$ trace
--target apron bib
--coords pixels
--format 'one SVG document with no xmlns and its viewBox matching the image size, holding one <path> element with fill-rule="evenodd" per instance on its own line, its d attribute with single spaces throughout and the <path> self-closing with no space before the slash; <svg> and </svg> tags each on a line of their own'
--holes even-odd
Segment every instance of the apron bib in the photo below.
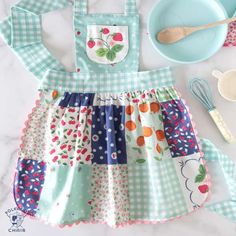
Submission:
<svg viewBox="0 0 236 236">
<path fill-rule="evenodd" d="M 81 0 L 79 1 L 75 1 L 74 12 L 74 26 L 75 34 L 76 52 L 77 72 L 95 72 L 100 73 L 124 71 L 134 72 L 138 72 L 139 60 L 139 16 L 137 13 L 136 4 L 134 0 L 125 0 L 125 10 L 124 14 L 88 14 L 87 9 L 87 0 Z"/>
<path fill-rule="evenodd" d="M 52 4 L 51 1 L 39 1 L 37 7 L 23 0 L 12 8 L 12 15 L 0 25 L 0 29 L 7 43 L 11 46 L 27 67 L 40 81 L 40 96 L 26 123 L 23 131 L 14 181 L 14 198 L 19 209 L 26 214 L 55 225 L 63 226 L 81 222 L 94 223 L 105 223 L 112 227 L 116 227 L 136 223 L 158 223 L 181 217 L 202 207 L 207 200 L 210 190 L 209 177 L 205 161 L 219 161 L 228 181 L 234 188 L 230 188 L 232 196 L 232 200 L 207 206 L 209 210 L 214 211 L 226 216 L 236 222 L 235 196 L 235 165 L 207 140 L 198 140 L 193 122 L 184 101 L 174 87 L 174 79 L 170 68 L 163 68 L 158 70 L 138 72 L 139 42 L 139 21 L 135 0 L 125 0 L 125 14 L 87 14 L 87 0 L 76 0 L 74 6 L 74 23 L 77 71 L 72 73 L 66 71 L 62 65 L 54 58 L 43 45 L 40 30 L 40 18 L 43 13 L 68 6 L 68 1 L 59 0 Z"/>
</svg>

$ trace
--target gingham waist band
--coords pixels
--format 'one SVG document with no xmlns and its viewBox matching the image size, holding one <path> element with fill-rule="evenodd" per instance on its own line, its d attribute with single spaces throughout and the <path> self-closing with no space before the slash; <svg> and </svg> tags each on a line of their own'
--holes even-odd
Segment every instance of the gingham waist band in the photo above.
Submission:
<svg viewBox="0 0 236 236">
<path fill-rule="evenodd" d="M 168 67 L 156 70 L 146 71 L 141 72 L 113 73 L 85 73 L 87 74 L 80 73 L 51 70 L 47 71 L 40 84 L 39 89 L 43 90 L 46 89 L 54 89 L 59 91 L 80 92 L 84 92 L 105 93 L 109 92 L 113 93 L 118 92 L 126 92 L 138 90 L 144 90 L 163 87 L 172 87 L 174 84 L 174 80 L 171 69 Z"/>
</svg>

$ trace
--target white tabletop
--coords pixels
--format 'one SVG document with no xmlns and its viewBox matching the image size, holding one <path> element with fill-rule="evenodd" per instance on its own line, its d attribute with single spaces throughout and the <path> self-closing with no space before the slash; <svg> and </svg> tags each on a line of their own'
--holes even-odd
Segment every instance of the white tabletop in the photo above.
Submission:
<svg viewBox="0 0 236 236">
<path fill-rule="evenodd" d="M 22 65 L 7 45 L 0 38 L 0 106 L 1 110 L 0 125 L 0 153 L 1 157 L 0 168 L 0 233 L 2 236 L 9 235 L 8 229 L 11 223 L 4 212 L 15 206 L 12 193 L 12 180 L 17 158 L 16 152 L 19 144 L 19 137 L 23 124 L 32 108 L 37 97 L 37 89 L 38 81 Z M 200 77 L 205 79 L 209 82 L 213 92 L 215 103 L 234 135 L 236 136 L 236 103 L 228 102 L 221 98 L 217 90 L 217 80 L 211 76 L 212 69 L 217 69 L 224 71 L 236 68 L 236 48 L 223 48 L 213 57 L 209 60 L 204 62 L 192 65 L 182 65 L 171 63 L 159 55 L 153 47 L 148 37 L 146 26 L 147 22 L 148 14 L 155 0 L 138 1 L 141 15 L 141 47 L 140 70 L 144 70 L 153 69 L 169 65 L 173 66 L 177 83 L 176 87 L 182 94 L 183 98 L 187 101 L 197 126 L 199 136 L 204 137 L 209 139 L 219 147 L 236 162 L 236 144 L 230 145 L 224 141 L 207 113 L 204 109 L 191 95 L 186 88 L 188 80 L 194 77 Z M 24 235 L 30 236 L 32 235 L 37 236 L 54 234 L 55 235 L 68 235 L 72 236 L 80 235 L 87 236 L 98 235 L 147 236 L 160 235 L 169 236 L 188 235 L 195 236 L 199 235 L 210 236 L 236 236 L 236 224 L 231 223 L 227 219 L 202 209 L 193 214 L 164 224 L 128 226 L 123 229 L 112 229 L 104 225 L 82 225 L 64 229 L 54 228 L 37 221 L 26 218 L 23 225 L 26 231 Z M 45 43 L 49 49 L 70 71 L 74 69 L 74 50 L 72 26 L 72 10 L 69 8 L 64 10 L 45 15 L 43 19 L 44 37 Z M 123 1 L 109 0 L 90 0 L 91 8 L 91 12 L 109 12 L 107 11 L 120 12 L 123 10 Z M 226 195 L 227 190 L 222 180 L 222 176 L 218 168 L 212 166 L 213 182 L 213 199 L 223 199 Z M 13 0 L 0 0 L 0 21 L 9 14 L 10 6 L 17 2 Z"/>
</svg>

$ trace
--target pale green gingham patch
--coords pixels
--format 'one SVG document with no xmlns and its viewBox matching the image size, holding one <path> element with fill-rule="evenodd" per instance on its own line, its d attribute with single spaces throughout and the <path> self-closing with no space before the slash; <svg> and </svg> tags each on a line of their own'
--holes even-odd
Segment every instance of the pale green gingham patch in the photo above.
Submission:
<svg viewBox="0 0 236 236">
<path fill-rule="evenodd" d="M 184 196 L 180 185 L 172 159 L 167 159 L 159 162 L 145 163 L 141 164 L 137 163 L 128 163 L 128 175 L 129 187 L 130 209 L 131 220 L 138 220 L 161 221 L 167 219 L 173 218 L 178 216 L 186 214 L 188 211 Z"/>
</svg>

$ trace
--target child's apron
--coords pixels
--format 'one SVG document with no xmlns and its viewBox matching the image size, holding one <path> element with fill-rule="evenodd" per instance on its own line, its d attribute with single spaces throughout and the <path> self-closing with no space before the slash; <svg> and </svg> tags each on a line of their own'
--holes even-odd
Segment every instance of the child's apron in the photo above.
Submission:
<svg viewBox="0 0 236 236">
<path fill-rule="evenodd" d="M 81 222 L 104 223 L 114 227 L 135 223 L 157 223 L 180 217 L 198 209 L 207 201 L 210 189 L 209 178 L 203 155 L 205 151 L 205 159 L 220 161 L 225 175 L 231 186 L 232 200 L 212 205 L 208 208 L 236 221 L 235 165 L 222 154 L 208 141 L 204 141 L 202 149 L 187 107 L 173 86 L 174 81 L 170 67 L 152 71 L 138 72 L 139 44 L 139 18 L 134 0 L 126 0 L 124 14 L 87 14 L 87 0 L 76 0 L 74 7 L 74 23 L 77 71 L 73 73 L 67 72 L 60 63 L 56 61 L 42 44 L 40 18 L 40 14 L 67 6 L 67 1 L 47 1 L 34 1 L 30 5 L 28 1 L 22 1 L 12 8 L 12 16 L 2 23 L 0 29 L 5 38 L 30 71 L 40 79 L 40 97 L 28 119 L 22 135 L 14 183 L 14 195 L 17 206 L 27 214 L 50 223 L 63 226 Z"/>
</svg>

